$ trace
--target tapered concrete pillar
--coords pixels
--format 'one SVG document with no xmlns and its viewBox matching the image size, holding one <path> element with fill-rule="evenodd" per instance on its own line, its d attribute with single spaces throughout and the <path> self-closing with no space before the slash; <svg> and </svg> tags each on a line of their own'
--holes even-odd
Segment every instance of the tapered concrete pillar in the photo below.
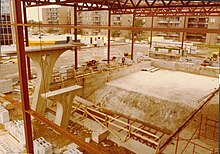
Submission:
<svg viewBox="0 0 220 154">
<path fill-rule="evenodd" d="M 36 50 L 31 50 L 28 52 L 26 52 L 26 55 L 30 57 L 32 59 L 36 66 L 37 70 L 37 76 L 36 83 L 33 95 L 32 105 L 31 108 L 41 114 L 44 115 L 46 107 L 46 99 L 42 98 L 41 94 L 46 92 L 49 91 L 50 84 L 54 66 L 59 56 L 64 52 L 68 50 L 72 50 L 73 46 L 74 45 L 60 45 L 58 46 L 52 46 L 48 48 L 42 47 L 42 49 Z"/>
<path fill-rule="evenodd" d="M 58 125 L 65 129 L 67 129 L 69 122 L 72 106 L 72 104 L 74 96 L 72 93 L 66 93 L 55 97 L 55 101 L 57 102 L 57 109 L 56 113 L 55 120 L 54 122 Z"/>
<path fill-rule="evenodd" d="M 46 92 L 49 91 L 49 88 L 53 71 L 54 66 L 56 61 L 58 58 L 64 51 L 60 51 L 52 54 L 46 55 L 40 55 L 37 53 L 31 53 L 27 55 L 32 59 L 36 66 L 37 70 L 37 78 L 35 87 L 33 95 L 32 105 L 32 109 L 42 114 L 44 114 L 46 107 L 46 100 L 44 99 L 40 96 L 41 94 Z"/>
<path fill-rule="evenodd" d="M 43 96 L 41 97 L 48 99 L 53 98 L 53 102 L 57 104 L 56 114 L 54 122 L 55 123 L 65 129 L 67 129 L 69 122 L 71 114 L 73 100 L 74 96 L 74 92 L 73 91 L 83 88 L 81 87 L 83 86 L 75 85 L 73 86 L 72 86 L 60 89 L 53 91 L 48 92 L 40 95 Z"/>
</svg>

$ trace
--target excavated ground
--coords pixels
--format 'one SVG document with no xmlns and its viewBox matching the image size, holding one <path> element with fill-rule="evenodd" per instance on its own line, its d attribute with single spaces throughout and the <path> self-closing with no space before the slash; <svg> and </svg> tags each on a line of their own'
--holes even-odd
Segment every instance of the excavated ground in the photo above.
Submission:
<svg viewBox="0 0 220 154">
<path fill-rule="evenodd" d="M 138 119 L 148 123 L 152 126 L 154 126 L 161 129 L 165 132 L 172 132 L 176 130 L 180 125 L 189 115 L 192 111 L 199 107 L 197 100 L 210 93 L 216 88 L 218 87 L 218 79 L 216 78 L 209 77 L 197 75 L 181 72 L 166 70 L 160 70 L 154 73 L 146 72 L 139 72 L 131 74 L 109 82 L 104 86 L 93 93 L 88 99 L 89 100 L 98 104 L 102 107 L 123 114 L 130 116 L 130 117 Z M 211 106 L 208 108 L 213 108 L 214 111 L 216 109 Z"/>
</svg>

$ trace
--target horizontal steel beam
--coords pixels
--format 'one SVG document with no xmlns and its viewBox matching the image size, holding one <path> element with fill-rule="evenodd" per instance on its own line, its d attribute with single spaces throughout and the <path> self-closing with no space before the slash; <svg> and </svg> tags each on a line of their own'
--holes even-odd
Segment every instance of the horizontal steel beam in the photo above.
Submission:
<svg viewBox="0 0 220 154">
<path fill-rule="evenodd" d="M 0 24 L 3 26 L 20 26 L 37 27 L 41 28 L 46 27 L 63 28 L 75 28 L 79 29 L 83 28 L 88 29 L 97 29 L 114 30 L 121 30 L 138 31 L 150 31 L 167 32 L 181 32 L 196 33 L 200 34 L 211 33 L 215 33 L 220 34 L 220 29 L 215 29 L 197 28 L 169 28 L 145 27 L 124 27 L 112 26 L 110 27 L 106 26 L 102 26 L 84 25 L 79 25 L 75 26 L 66 24 L 56 24 L 52 25 L 48 24 Z"/>
</svg>

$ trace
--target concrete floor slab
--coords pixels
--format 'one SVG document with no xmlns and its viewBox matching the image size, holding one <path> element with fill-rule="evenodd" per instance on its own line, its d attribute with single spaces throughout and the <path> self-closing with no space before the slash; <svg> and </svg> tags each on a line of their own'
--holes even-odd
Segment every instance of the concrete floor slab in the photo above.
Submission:
<svg viewBox="0 0 220 154">
<path fill-rule="evenodd" d="M 160 70 L 153 73 L 142 71 L 128 75 L 124 77 L 115 80 L 107 83 L 109 85 L 128 90 L 128 91 L 132 91 L 161 99 L 168 100 L 168 101 L 184 103 L 186 105 L 195 108 L 197 108 L 199 104 L 195 102 L 202 97 L 208 94 L 218 87 L 218 79 L 210 77 L 181 72 L 176 71 L 164 70 Z"/>
</svg>

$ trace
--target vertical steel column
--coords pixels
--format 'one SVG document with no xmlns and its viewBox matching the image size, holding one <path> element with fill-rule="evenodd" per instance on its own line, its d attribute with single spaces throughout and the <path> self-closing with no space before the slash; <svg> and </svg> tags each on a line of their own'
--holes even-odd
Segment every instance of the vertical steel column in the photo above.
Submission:
<svg viewBox="0 0 220 154">
<path fill-rule="evenodd" d="M 134 31 L 132 28 L 132 38 L 131 51 L 131 60 L 135 59 L 134 58 Z M 132 26 L 134 29 L 135 21 L 136 12 L 134 9 L 133 16 L 133 20 L 132 23 L 133 21 Z"/>
<path fill-rule="evenodd" d="M 27 58 L 27 65 L 28 77 L 29 81 L 32 77 L 31 76 L 31 69 L 30 62 L 30 58 L 27 56 L 26 60 Z M 26 47 L 30 46 L 29 45 L 28 34 L 28 27 L 26 26 L 24 26 L 25 35 L 25 39 Z M 25 4 L 23 1 L 23 8 L 24 20 L 24 24 L 27 24 L 27 17 Z"/>
<path fill-rule="evenodd" d="M 152 46 L 152 37 L 153 33 L 152 29 L 151 29 L 150 34 L 150 49 Z M 152 16 L 151 24 L 151 28 L 152 28 L 153 28 L 154 16 Z"/>
<path fill-rule="evenodd" d="M 108 31 L 108 44 L 107 53 L 108 51 L 107 56 L 107 61 L 109 65 L 110 63 L 110 39 L 111 33 L 109 32 L 111 32 L 109 28 Z M 108 23 L 108 28 L 112 27 L 111 26 L 111 10 L 109 10 Z"/>
<path fill-rule="evenodd" d="M 75 47 L 75 70 L 79 69 L 78 68 L 78 58 L 77 47 Z M 77 26 L 77 7 L 75 3 L 74 8 L 74 26 Z M 77 42 L 77 28 L 74 28 L 74 42 Z"/>
<path fill-rule="evenodd" d="M 184 16 L 184 28 L 183 26 L 184 30 L 182 34 L 182 37 L 181 48 L 183 51 L 183 46 L 184 42 L 185 32 L 184 33 L 186 26 L 186 16 Z"/>
<path fill-rule="evenodd" d="M 31 121 L 31 117 L 26 111 L 30 109 L 29 100 L 28 89 L 27 74 L 26 69 L 25 54 L 24 41 L 23 26 L 16 24 L 22 24 L 22 15 L 21 4 L 21 0 L 14 0 L 14 3 L 13 3 L 15 10 L 15 28 L 16 40 L 17 56 L 18 60 L 19 76 L 20 86 L 21 92 L 22 108 L 24 124 L 25 135 L 26 143 L 26 147 L 27 153 L 33 153 L 33 145 L 32 134 Z"/>
</svg>

